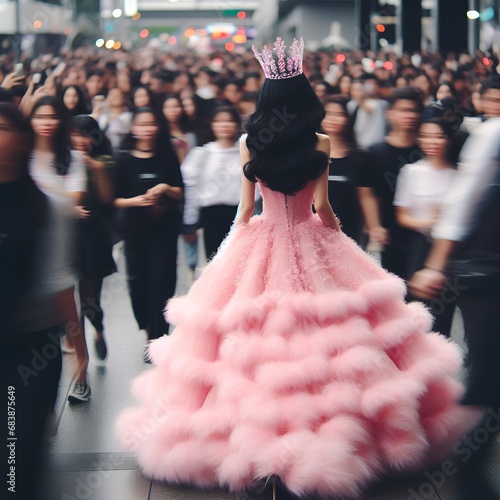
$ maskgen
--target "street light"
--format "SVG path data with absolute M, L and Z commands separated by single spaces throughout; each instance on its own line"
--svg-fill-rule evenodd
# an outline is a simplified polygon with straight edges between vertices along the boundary
M 467 13 L 467 15 L 468 19 L 473 20 L 477 19 L 480 17 L 480 13 L 476 10 L 469 10 Z
M 117 19 L 121 17 L 122 15 L 122 10 L 119 8 L 115 8 L 112 13 L 113 17 Z

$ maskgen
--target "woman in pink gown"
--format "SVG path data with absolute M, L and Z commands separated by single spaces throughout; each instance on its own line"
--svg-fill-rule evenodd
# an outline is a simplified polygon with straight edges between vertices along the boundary
M 241 142 L 243 169 L 242 201 L 233 227 L 219 251 L 187 295 L 169 300 L 166 310 L 167 320 L 177 325 L 173 334 L 154 341 L 148 350 L 155 366 L 134 380 L 133 391 L 141 406 L 124 411 L 117 426 L 123 444 L 137 455 L 143 474 L 158 480 L 208 487 L 222 486 L 237 491 L 252 487 L 260 480 L 276 476 L 293 493 L 300 496 L 358 495 L 362 488 L 387 469 L 415 468 L 449 440 L 461 417 L 456 404 L 463 388 L 454 380 L 461 367 L 460 349 L 437 333 L 429 333 L 433 319 L 420 303 L 405 304 L 405 283 L 382 269 L 340 230 L 328 201 L 328 158 L 331 150 L 328 137 L 315 134 L 325 113 L 302 71 L 302 44 L 294 40 L 289 59 L 279 38 L 275 45 L 277 63 L 268 49 L 257 55 L 267 76 L 255 111 L 247 125 L 248 134 Z M 256 182 L 263 196 L 264 210 L 261 216 L 252 216 Z

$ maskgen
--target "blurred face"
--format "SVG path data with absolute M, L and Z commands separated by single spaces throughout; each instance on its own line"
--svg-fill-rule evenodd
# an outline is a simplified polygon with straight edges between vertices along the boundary
M 395 87 L 398 88 L 404 88 L 408 87 L 408 84 L 405 78 L 401 77 L 400 77 L 396 80 L 395 85 Z
M 353 100 L 360 101 L 365 97 L 365 92 L 363 83 L 359 82 L 353 82 L 351 85 L 351 96 Z
M 132 135 L 136 137 L 137 140 L 148 141 L 153 141 L 156 137 L 159 131 L 159 127 L 155 117 L 152 113 L 148 113 L 146 112 L 137 114 L 134 118 L 131 127 L 131 131 Z
M 488 89 L 482 94 L 481 99 L 481 106 L 484 113 L 486 115 L 489 117 L 500 117 L 500 90 L 494 89 Z
M 148 93 L 147 93 L 146 89 L 142 88 L 140 88 L 134 93 L 134 97 L 133 99 L 135 107 L 139 108 L 140 107 L 145 107 L 150 105 L 151 104 Z
M 431 157 L 445 157 L 450 142 L 447 136 L 439 125 L 431 123 L 423 123 L 420 127 L 418 135 L 418 143 L 424 155 Z
M 314 90 L 316 94 L 320 99 L 324 97 L 327 93 L 327 89 L 325 85 L 321 84 L 317 84 L 314 86 Z
M 217 114 L 212 121 L 212 130 L 217 140 L 232 139 L 236 140 L 238 136 L 239 132 L 239 125 L 235 123 L 230 113 L 223 112 Z
M 258 91 L 260 88 L 260 80 L 254 77 L 250 77 L 246 79 L 245 86 L 245 90 L 248 91 Z
M 395 101 L 392 107 L 387 113 L 388 119 L 392 127 L 401 130 L 410 131 L 415 130 L 420 120 L 421 114 L 418 103 L 411 100 L 400 99 L 400 100 Z
M 421 90 L 424 96 L 429 96 L 430 94 L 430 85 L 427 79 L 424 75 L 421 75 L 416 77 L 413 81 L 413 87 L 417 88 Z
M 186 115 L 191 118 L 195 117 L 196 113 L 196 107 L 194 101 L 190 98 L 186 98 L 185 100 L 184 98 L 182 102 Z
M 177 123 L 181 119 L 183 110 L 181 103 L 175 98 L 169 98 L 164 102 L 162 110 L 165 117 L 169 123 Z
M 79 98 L 77 91 L 73 87 L 69 87 L 64 94 L 63 99 L 64 104 L 68 110 L 72 110 L 75 109 L 78 104 Z
M 43 105 L 38 107 L 32 116 L 31 120 L 31 124 L 36 136 L 46 138 L 51 138 L 55 136 L 61 125 L 61 121 L 60 117 L 52 106 L 48 105 Z
M 91 137 L 84 135 L 81 131 L 77 130 L 72 130 L 70 134 L 71 145 L 73 149 L 84 153 L 88 153 L 91 149 L 92 141 Z
M 344 77 L 340 79 L 339 84 L 339 88 L 340 94 L 345 95 L 349 95 L 351 86 L 351 79 L 348 77 Z
M 238 104 L 241 98 L 241 92 L 236 84 L 230 84 L 225 87 L 224 92 L 224 96 L 227 100 L 233 104 Z
M 109 91 L 107 99 L 108 101 L 109 106 L 114 107 L 123 107 L 125 103 L 124 95 L 123 94 L 120 89 L 116 88 L 114 88 Z
M 86 82 L 86 88 L 90 97 L 92 98 L 96 95 L 100 94 L 102 90 L 104 85 L 103 78 L 97 75 L 92 75 Z
M 436 93 L 436 99 L 439 100 L 446 98 L 450 98 L 454 97 L 449 86 L 444 84 L 438 88 L 438 89 Z
M 182 73 L 174 79 L 173 92 L 177 94 L 178 93 L 185 88 L 189 86 L 189 78 L 187 74 L 183 73 Z
M 325 112 L 326 114 L 324 120 L 322 121 L 321 128 L 325 133 L 333 135 L 342 134 L 348 122 L 348 118 L 343 108 L 340 104 L 334 103 L 330 103 L 325 106 Z

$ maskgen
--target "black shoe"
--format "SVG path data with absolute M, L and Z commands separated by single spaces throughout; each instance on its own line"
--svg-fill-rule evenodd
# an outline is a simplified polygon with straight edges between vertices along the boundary
M 68 396 L 68 401 L 73 403 L 77 403 L 86 402 L 90 400 L 91 394 L 91 389 L 87 383 L 75 382 L 73 389 Z
M 97 335 L 94 341 L 95 352 L 96 352 L 98 358 L 102 361 L 106 360 L 108 354 L 106 342 L 102 333 L 101 335 Z

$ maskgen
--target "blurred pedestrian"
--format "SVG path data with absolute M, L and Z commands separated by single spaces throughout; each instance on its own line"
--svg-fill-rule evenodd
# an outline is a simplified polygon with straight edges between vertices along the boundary
M 241 171 L 239 151 L 237 141 L 241 134 L 241 120 L 236 109 L 232 107 L 220 107 L 215 112 L 211 122 L 212 130 L 216 140 L 203 146 L 193 149 L 182 164 L 182 171 L 186 187 L 186 201 L 184 223 L 190 226 L 198 223 L 203 229 L 203 233 L 206 256 L 208 260 L 214 255 L 230 229 L 235 217 L 241 193 Z
M 161 112 L 155 108 L 137 108 L 132 115 L 131 133 L 122 146 L 126 150 L 117 157 L 114 207 L 125 209 L 122 224 L 122 230 L 130 296 L 135 317 L 140 328 L 146 331 L 148 341 L 168 334 L 169 325 L 164 321 L 163 312 L 166 301 L 174 295 L 177 275 L 177 239 L 181 228 L 182 216 L 179 205 L 183 199 L 183 183 L 178 160 L 170 141 L 167 124 Z
M 449 151 L 452 146 L 454 131 L 450 123 L 441 118 L 430 118 L 423 121 L 420 127 L 418 135 L 418 142 L 424 157 L 413 164 L 403 166 L 398 175 L 396 190 L 393 203 L 396 208 L 396 220 L 400 226 L 409 230 L 408 252 L 405 275 L 410 277 L 423 266 L 432 245 L 431 231 L 440 213 L 443 201 L 452 184 L 456 171 L 456 165 L 451 163 L 449 157 Z M 456 303 L 453 301 L 449 303 L 428 304 L 434 317 L 434 330 L 446 336 L 450 337 L 453 315 Z
M 0 470 L 4 479 L 5 498 L 38 500 L 42 441 L 48 418 L 55 405 L 62 364 L 60 337 L 63 333 L 71 334 L 77 354 L 75 377 L 78 383 L 85 384 L 88 356 L 74 301 L 73 290 L 74 277 L 70 266 L 69 225 L 67 211 L 59 198 L 46 195 L 37 187 L 28 174 L 28 165 L 34 138 L 20 113 L 11 105 L 0 103 L 0 238 L 0 372 L 1 385 L 4 391 L 4 416 L 1 423 L 2 455 Z
M 326 115 L 321 125 L 322 131 L 330 137 L 331 148 L 329 169 L 328 196 L 332 208 L 340 221 L 342 230 L 359 244 L 364 243 L 363 232 L 364 221 L 357 191 L 357 185 L 360 172 L 363 168 L 362 164 L 370 161 L 370 155 L 358 147 L 354 135 L 354 126 L 352 118 L 347 109 L 349 98 L 341 96 L 330 96 L 323 100 Z
M 423 268 L 414 275 L 409 283 L 411 292 L 416 296 L 429 300 L 444 297 L 456 301 L 462 314 L 465 338 L 468 346 L 467 364 L 469 369 L 467 391 L 463 400 L 464 404 L 497 412 L 500 405 L 500 393 L 498 382 L 500 375 L 498 356 L 500 349 L 500 238 L 500 168 L 499 156 L 500 132 L 500 118 L 491 118 L 473 130 L 463 149 L 457 174 L 444 202 L 442 212 L 432 231 L 434 242 Z M 498 437 L 498 431 L 487 426 L 486 440 L 481 439 L 481 445 L 471 448 L 469 458 L 461 467 L 457 476 L 459 483 L 457 495 L 460 500 L 469 500 L 477 498 L 484 500 L 496 500 L 500 497 L 485 475 L 485 465 Z M 485 420 L 467 437 L 479 435 L 475 430 L 484 428 Z M 491 417 L 485 413 L 486 425 Z
M 29 163 L 29 173 L 39 188 L 46 193 L 57 197 L 76 220 L 88 217 L 88 212 L 82 204 L 87 186 L 85 166 L 80 152 L 72 152 L 69 140 L 69 124 L 62 101 L 58 98 L 51 96 L 45 96 L 36 101 L 32 110 L 29 121 L 34 132 L 34 146 Z M 91 390 L 85 378 L 76 381 L 68 397 L 71 402 L 85 402 L 89 400 L 91 395 Z M 68 353 L 75 353 L 72 337 L 67 335 L 62 349 Z M 75 258 L 76 251 L 73 240 L 72 252 Z M 75 307 L 73 295 L 71 307 Z M 73 233 L 74 227 L 69 229 Z
M 423 109 L 420 93 L 414 89 L 396 89 L 391 96 L 390 105 L 387 116 L 391 129 L 384 142 L 372 146 L 369 151 L 372 155 L 372 163 L 361 170 L 359 182 L 360 198 L 362 208 L 371 241 L 382 245 L 381 261 L 384 268 L 403 278 L 406 278 L 406 270 L 408 243 L 408 231 L 397 223 L 393 203 L 397 179 L 400 169 L 405 165 L 413 163 L 422 158 L 422 154 L 416 141 L 416 137 Z
M 93 113 L 93 117 L 98 121 L 99 127 L 105 134 L 109 140 L 113 149 L 118 150 L 123 139 L 129 134 L 130 130 L 131 117 L 132 115 L 127 105 L 124 93 L 120 89 L 115 87 L 109 90 L 108 94 L 103 106 L 97 114 Z
M 103 310 L 100 303 L 103 278 L 115 272 L 116 268 L 112 255 L 112 244 L 111 213 L 114 196 L 113 191 L 113 169 L 114 165 L 111 144 L 99 127 L 95 119 L 88 115 L 80 115 L 73 118 L 70 123 L 70 136 L 73 149 L 81 153 L 86 169 L 87 181 L 86 191 L 82 204 L 87 212 L 87 216 L 77 221 L 77 267 L 82 330 L 85 331 L 85 318 L 87 318 L 95 329 L 94 345 L 98 359 L 105 360 L 107 356 L 107 347 L 104 336 Z

